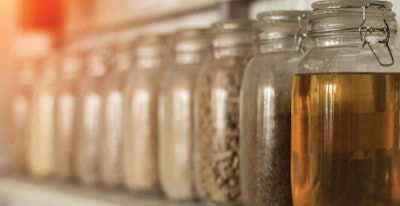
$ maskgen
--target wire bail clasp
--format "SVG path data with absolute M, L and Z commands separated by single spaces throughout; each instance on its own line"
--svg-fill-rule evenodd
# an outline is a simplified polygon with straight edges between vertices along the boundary
M 305 13 L 300 16 L 298 16 L 299 29 L 296 33 L 294 37 L 295 38 L 296 46 L 296 50 L 301 52 L 303 55 L 305 52 L 305 48 L 302 44 L 305 37 L 306 39 L 306 33 L 304 31 L 304 21 L 307 17 L 308 15 Z
M 393 65 L 394 63 L 394 58 L 391 50 L 389 45 L 390 37 L 390 30 L 386 17 L 386 7 L 384 4 L 374 3 L 370 3 L 363 6 L 362 5 L 363 13 L 363 17 L 362 15 L 363 20 L 362 23 L 359 28 L 360 38 L 361 38 L 362 46 L 363 47 L 367 44 L 371 50 L 377 60 L 381 66 L 385 67 L 389 67 Z M 391 59 L 391 63 L 386 64 L 381 61 L 370 44 L 370 43 L 367 39 L 367 34 L 369 33 L 371 34 L 376 31 L 379 31 L 384 33 L 385 35 L 386 33 L 386 38 L 378 42 L 384 45 L 384 47 L 387 47 Z M 377 7 L 382 10 L 383 10 L 383 19 L 385 26 L 384 28 L 375 28 L 367 26 L 364 26 L 365 23 L 367 18 L 366 11 L 371 6 Z

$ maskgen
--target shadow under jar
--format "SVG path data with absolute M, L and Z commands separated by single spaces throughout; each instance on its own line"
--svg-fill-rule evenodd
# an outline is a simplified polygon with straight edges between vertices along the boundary
M 193 163 L 194 123 L 194 90 L 196 79 L 202 67 L 208 58 L 210 46 L 209 39 L 209 30 L 205 29 L 185 29 L 177 31 L 173 37 L 173 41 L 172 48 L 174 55 L 164 79 L 162 91 L 160 95 L 159 108 L 159 120 L 160 124 L 159 135 L 159 165 L 161 186 L 168 198 L 172 200 L 190 200 L 196 198 L 194 183 Z
M 400 56 L 393 42 L 397 32 L 395 16 L 391 9 L 392 3 L 384 1 L 331 0 L 315 2 L 312 6 L 314 10 L 311 14 L 308 34 L 315 42 L 315 47 L 309 51 L 300 64 L 300 68 L 294 79 L 292 101 L 292 135 L 291 174 L 293 201 L 295 206 L 332 205 L 400 205 L 400 153 L 399 134 Z
M 242 205 L 241 198 L 239 164 L 239 96 L 241 85 L 241 80 L 247 64 L 252 56 L 252 36 L 253 22 L 245 20 L 238 20 L 234 21 L 224 21 L 213 24 L 212 29 L 212 36 L 213 56 L 210 62 L 207 64 L 199 77 L 196 88 L 196 106 L 195 110 L 196 126 L 195 159 L 195 175 L 196 185 L 200 198 L 208 204 L 231 205 Z
M 31 175 L 38 178 L 48 178 L 54 175 L 54 171 L 55 167 L 54 162 L 54 152 L 55 130 L 54 131 L 55 123 L 55 97 L 57 77 L 57 71 L 59 68 L 58 56 L 51 56 L 41 61 L 39 68 L 39 77 L 34 86 L 32 101 L 32 107 L 30 117 L 30 131 L 28 153 L 28 167 Z
M 99 159 L 100 157 L 99 170 L 100 180 L 102 184 L 108 187 L 116 187 L 122 184 L 122 153 L 123 155 L 122 146 L 123 137 L 124 115 L 124 90 L 126 83 L 126 78 L 129 71 L 127 71 L 133 67 L 134 57 L 133 42 L 125 42 L 123 43 L 119 43 L 116 48 L 115 53 L 112 57 L 112 62 L 110 68 L 110 70 L 102 81 L 103 88 L 102 89 L 102 98 L 104 102 L 104 106 L 102 112 L 102 137 L 100 143 L 100 148 Z
M 106 72 L 107 72 L 109 64 L 108 59 L 108 50 L 105 48 L 98 48 L 85 55 L 85 66 L 84 77 L 79 81 L 78 112 L 77 116 L 78 122 L 77 151 L 75 163 L 76 174 L 79 181 L 84 184 L 91 185 L 99 183 L 99 157 L 99 150 L 102 130 L 101 117 L 103 108 L 103 100 L 101 95 L 102 87 L 102 81 Z
M 69 52 L 63 55 L 60 65 L 59 76 L 59 81 L 57 84 L 55 112 L 55 173 L 58 178 L 66 180 L 70 180 L 76 176 L 74 174 L 75 170 L 74 163 L 76 151 L 77 123 L 77 108 L 78 82 L 84 66 L 82 56 L 78 53 Z
M 294 75 L 303 54 L 298 47 L 299 39 L 295 39 L 302 37 L 299 19 L 304 18 L 307 12 L 303 11 L 275 11 L 257 14 L 258 20 L 255 24 L 254 41 L 254 56 L 248 65 L 244 75 L 241 90 L 240 113 L 240 161 L 241 185 L 244 203 L 249 206 L 276 205 L 292 205 L 290 174 L 290 141 L 291 135 L 290 131 L 291 117 L 291 86 Z
M 168 38 L 164 35 L 145 35 L 138 38 L 135 54 L 136 63 L 132 71 L 129 72 L 126 86 L 124 91 L 126 100 L 125 107 L 125 124 L 124 131 L 122 165 L 123 163 L 123 183 L 129 190 L 139 193 L 157 193 L 160 191 L 158 170 L 158 154 L 157 150 L 158 142 L 158 97 L 161 84 L 160 83 L 166 69 L 167 61 L 166 57 L 168 56 L 167 49 Z
M 16 71 L 17 75 L 15 88 L 13 94 L 11 98 L 10 107 L 10 138 L 9 140 L 11 152 L 11 161 L 13 172 L 17 174 L 25 174 L 27 171 L 27 151 L 29 142 L 29 117 L 31 113 L 32 105 L 32 98 L 33 88 L 36 78 L 37 62 L 33 60 L 19 63 Z

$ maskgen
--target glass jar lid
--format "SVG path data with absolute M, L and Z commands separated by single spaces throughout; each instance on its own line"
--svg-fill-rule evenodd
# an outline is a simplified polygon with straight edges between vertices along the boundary
M 361 0 L 326 0 L 324 1 L 319 1 L 312 4 L 313 10 L 309 18 L 309 36 L 314 37 L 329 35 L 333 32 L 355 32 L 359 33 L 359 29 L 363 26 L 373 28 L 383 28 L 388 27 L 392 33 L 397 32 L 397 26 L 395 18 L 396 14 L 392 10 L 393 3 L 387 1 L 367 0 L 359 1 Z
M 55 81 L 57 77 L 57 73 L 60 68 L 59 67 L 59 56 L 56 54 L 49 56 L 42 59 L 39 70 L 40 72 L 40 81 L 43 83 L 51 83 Z
M 222 21 L 212 24 L 212 46 L 215 48 L 231 47 L 242 46 L 251 46 L 252 42 L 252 34 L 254 26 L 254 21 L 250 20 L 229 20 L 225 21 Z
M 60 79 L 65 79 L 63 80 L 71 79 L 79 77 L 80 74 L 83 70 L 84 64 L 82 59 L 83 57 L 83 53 L 67 53 L 69 54 L 64 54 L 64 55 L 61 60 L 61 63 L 60 68 L 61 66 L 60 73 Z
M 202 29 L 199 28 L 195 29 L 185 29 L 179 30 L 174 34 L 173 39 L 173 48 L 175 52 L 197 52 L 205 50 L 209 48 L 209 44 L 210 30 L 208 29 Z
M 138 37 L 138 42 L 136 48 L 136 54 L 138 58 L 143 57 L 149 57 L 162 55 L 165 51 L 169 41 L 169 37 L 168 35 L 158 34 L 148 34 L 146 35 L 142 35 Z
M 255 39 L 262 40 L 271 40 L 283 38 L 293 37 L 299 33 L 305 25 L 304 24 L 305 20 L 310 12 L 308 11 L 273 11 L 271 12 L 263 12 L 258 14 L 257 17 L 258 21 L 255 24 Z
M 18 76 L 18 83 L 22 85 L 30 85 L 34 83 L 35 79 L 35 73 L 36 67 L 37 65 L 35 60 L 28 60 L 19 64 L 19 71 L 17 72 Z

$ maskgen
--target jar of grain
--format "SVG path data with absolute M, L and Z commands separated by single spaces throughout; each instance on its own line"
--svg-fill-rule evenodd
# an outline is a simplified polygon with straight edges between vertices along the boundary
M 30 130 L 28 152 L 28 168 L 31 175 L 38 178 L 48 178 L 54 174 L 54 145 L 55 135 L 54 131 L 55 123 L 55 101 L 57 77 L 57 71 L 59 68 L 58 56 L 50 56 L 41 61 L 39 67 L 39 72 L 38 70 L 39 77 L 34 86 L 32 100 L 32 107 L 30 117 L 30 124 L 29 126 Z
M 124 42 L 116 46 L 114 53 L 111 58 L 112 62 L 110 66 L 110 70 L 107 74 L 102 82 L 103 87 L 102 90 L 102 98 L 104 102 L 104 106 L 102 114 L 102 134 L 100 144 L 100 148 L 99 159 L 100 157 L 99 170 L 100 180 L 103 185 L 110 187 L 115 187 L 120 185 L 122 181 L 122 147 L 124 119 L 123 120 L 124 108 L 124 91 L 126 80 L 126 78 L 129 71 L 127 71 L 133 67 L 133 44 L 130 42 Z
M 252 56 L 252 38 L 253 22 L 246 20 L 237 20 L 235 21 L 224 21 L 213 24 L 212 29 L 212 35 L 213 57 L 199 77 L 196 92 L 196 126 L 195 163 L 196 183 L 197 189 L 202 200 L 210 203 L 224 205 L 241 205 L 241 198 L 239 164 L 239 96 L 242 76 L 247 64 Z
M 163 35 L 143 35 L 138 38 L 137 45 L 135 52 L 136 56 L 136 63 L 133 70 L 129 71 L 127 82 L 125 89 L 126 106 L 125 111 L 126 114 L 125 121 L 123 149 L 123 182 L 127 188 L 135 192 L 142 193 L 152 193 L 159 192 L 158 159 L 158 154 L 157 149 L 158 143 L 158 122 L 157 118 L 158 112 L 158 98 L 161 80 L 166 69 L 167 62 L 165 57 L 168 57 L 167 49 L 168 37 Z
M 108 60 L 108 54 L 109 50 L 106 48 L 100 48 L 92 51 L 85 55 L 85 67 L 84 76 L 79 83 L 79 95 L 77 123 L 78 125 L 76 164 L 76 174 L 80 182 L 84 184 L 94 184 L 99 182 L 99 156 L 99 148 L 102 130 L 101 119 L 103 106 L 103 102 L 101 94 L 102 88 L 102 81 L 109 65 Z
M 205 29 L 186 29 L 177 31 L 173 37 L 173 41 L 172 48 L 174 55 L 164 79 L 162 91 L 160 95 L 160 102 L 159 120 L 160 124 L 159 135 L 159 164 L 161 185 L 163 190 L 169 199 L 174 200 L 190 200 L 196 197 L 195 193 L 193 169 L 193 149 L 194 135 L 193 131 L 194 119 L 193 113 L 194 103 L 194 88 L 196 79 L 202 67 L 207 60 L 209 55 L 209 30 Z
M 72 51 L 68 51 L 62 56 L 59 74 L 59 81 L 57 85 L 55 113 L 55 171 L 58 178 L 66 180 L 70 179 L 74 177 L 74 163 L 76 151 L 77 121 L 76 122 L 77 108 L 78 82 L 84 68 L 83 60 L 79 53 L 73 53 Z
M 291 174 L 293 201 L 295 205 L 400 205 L 400 145 L 399 141 L 400 131 L 399 125 L 400 105 L 400 52 L 395 46 L 395 37 L 397 33 L 397 25 L 391 3 L 386 1 L 364 0 L 327 0 L 315 2 L 312 6 L 314 10 L 310 15 L 308 36 L 315 41 L 316 46 L 308 52 L 300 63 L 300 67 L 294 78 L 292 100 L 292 125 Z
M 291 83 L 302 55 L 298 46 L 302 36 L 302 31 L 300 21 L 308 13 L 304 11 L 275 11 L 257 14 L 258 20 L 255 24 L 255 29 L 253 41 L 254 49 L 254 56 L 248 65 L 243 78 L 241 93 L 240 110 L 240 159 L 241 185 L 244 203 L 249 206 L 262 206 L 267 202 L 271 205 L 292 205 L 290 177 L 290 157 Z M 301 51 L 306 50 L 303 44 Z
M 22 174 L 26 173 L 27 165 L 27 155 L 29 132 L 29 116 L 31 112 L 32 106 L 32 97 L 33 87 L 36 78 L 37 62 L 33 60 L 26 60 L 17 64 L 16 84 L 13 91 L 10 104 L 10 139 L 9 139 L 11 154 L 11 160 L 12 166 L 14 173 L 18 174 Z

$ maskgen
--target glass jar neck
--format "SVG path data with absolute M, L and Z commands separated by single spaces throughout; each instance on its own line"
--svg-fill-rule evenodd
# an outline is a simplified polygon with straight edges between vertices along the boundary
M 95 55 L 90 57 L 89 56 L 88 63 L 86 74 L 89 77 L 99 77 L 105 74 L 107 70 L 107 66 L 105 61 L 102 56 Z
M 279 53 L 286 52 L 298 52 L 297 46 L 298 46 L 294 36 L 291 38 L 287 38 L 271 40 L 264 40 L 254 41 L 253 44 L 253 49 L 255 54 Z
M 129 50 L 120 50 L 122 51 L 118 51 L 115 55 L 113 65 L 113 70 L 116 71 L 124 71 L 129 69 L 133 67 L 133 58 L 134 58 L 131 51 Z
M 337 33 L 323 36 L 315 37 L 313 39 L 313 43 L 314 41 L 316 47 L 320 48 L 327 47 L 338 47 L 343 46 L 350 47 L 348 46 L 362 47 L 362 40 L 360 34 L 357 32 L 340 32 L 342 33 Z M 386 34 L 382 34 L 380 35 L 371 35 L 366 38 L 368 42 L 372 45 L 380 45 L 378 44 L 384 45 L 380 42 L 386 38 Z M 389 45 L 390 45 L 394 44 L 395 40 L 395 36 L 397 35 L 397 32 L 393 32 L 390 37 L 389 40 Z
M 141 70 L 154 69 L 162 67 L 164 63 L 164 58 L 160 56 L 138 56 L 136 62 L 136 69 Z
M 174 61 L 176 65 L 185 65 L 198 64 L 204 62 L 205 58 L 206 60 L 207 52 L 205 51 L 201 51 L 197 52 L 178 52 L 175 54 Z
M 214 47 L 213 50 L 213 55 L 214 59 L 228 58 L 231 57 L 239 57 L 251 55 L 253 54 L 252 46 L 249 44 L 250 45 L 246 45 L 227 47 Z

